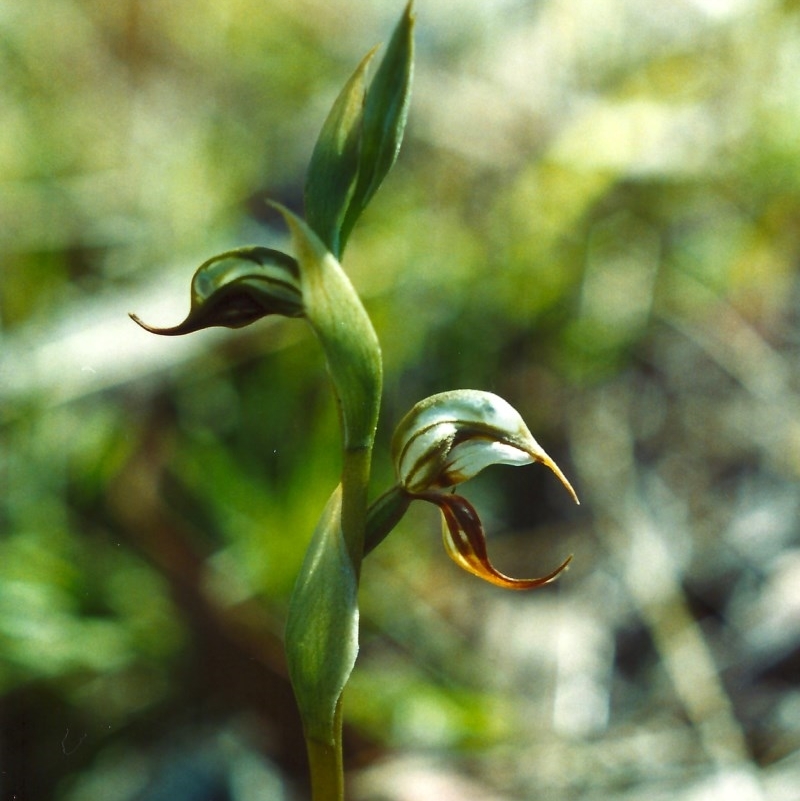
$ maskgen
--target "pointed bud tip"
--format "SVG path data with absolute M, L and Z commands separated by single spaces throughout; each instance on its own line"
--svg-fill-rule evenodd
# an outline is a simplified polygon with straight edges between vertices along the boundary
M 142 320 L 134 313 L 128 313 L 128 316 L 138 325 L 145 330 L 154 333 L 159 333 L 159 330 L 149 325 Z
M 173 327 L 161 328 L 149 325 L 143 321 L 134 313 L 129 313 L 129 317 L 138 325 L 145 330 L 151 333 L 164 336 L 173 336 L 188 332 L 186 331 L 182 325 Z

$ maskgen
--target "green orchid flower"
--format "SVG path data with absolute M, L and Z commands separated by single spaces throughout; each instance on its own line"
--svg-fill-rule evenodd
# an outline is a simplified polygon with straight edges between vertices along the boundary
M 446 551 L 457 564 L 469 572 L 495 585 L 510 589 L 531 589 L 552 582 L 570 563 L 570 556 L 555 570 L 540 578 L 517 579 L 504 575 L 491 564 L 487 552 L 485 531 L 476 510 L 466 499 L 454 492 L 454 487 L 474 477 L 488 466 L 498 464 L 523 465 L 539 462 L 551 469 L 577 503 L 579 498 L 559 467 L 534 439 L 518 412 L 503 399 L 492 393 L 474 390 L 455 390 L 434 395 L 418 403 L 398 425 L 392 443 L 392 455 L 399 485 L 373 505 L 367 548 L 371 549 L 379 541 L 381 529 L 396 522 L 413 499 L 425 500 L 438 506 L 443 516 L 443 538 Z

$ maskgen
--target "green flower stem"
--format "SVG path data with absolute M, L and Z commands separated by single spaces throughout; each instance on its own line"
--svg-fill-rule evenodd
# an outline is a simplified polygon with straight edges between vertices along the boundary
M 302 716 L 314 788 L 314 801 L 341 799 L 341 756 L 341 694 L 354 664 L 358 648 L 358 616 L 357 595 L 366 526 L 371 459 L 381 395 L 382 373 L 381 352 L 373 326 L 352 284 L 333 254 L 305 222 L 277 204 L 291 233 L 303 290 L 305 314 L 323 349 L 339 409 L 342 432 L 342 479 L 324 512 L 292 596 L 287 619 L 286 643 L 290 674 Z
M 349 560 L 355 575 L 353 580 L 356 588 L 360 571 L 367 516 L 367 495 L 372 447 L 345 448 L 342 471 L 340 523 L 341 533 L 347 554 L 344 558 Z M 315 720 L 305 716 L 304 729 L 311 782 L 311 801 L 344 801 L 344 777 L 342 746 L 342 703 L 340 695 L 336 701 L 333 719 L 327 726 L 320 727 Z
M 311 785 L 311 801 L 344 801 L 344 778 L 342 740 L 342 707 L 341 700 L 337 703 L 334 723 L 335 727 L 333 742 L 323 741 L 306 735 L 306 743 L 308 756 Z
M 410 505 L 412 498 L 401 486 L 396 485 L 379 497 L 369 506 L 364 539 L 363 555 L 366 556 L 380 544 L 396 526 L 402 518 Z
M 367 515 L 368 488 L 371 465 L 372 446 L 344 449 L 341 483 L 342 487 L 342 506 L 341 521 L 344 540 L 357 577 L 359 576 L 364 550 L 364 543 Z
M 272 204 L 284 218 L 293 242 L 294 257 L 265 247 L 237 248 L 209 259 L 194 273 L 189 316 L 177 326 L 155 329 L 133 318 L 149 331 L 172 336 L 214 326 L 241 327 L 269 314 L 306 318 L 322 347 L 338 406 L 342 435 L 342 474 L 318 521 L 289 602 L 285 639 L 288 670 L 303 724 L 311 773 L 313 801 L 344 801 L 341 697 L 358 654 L 358 587 L 368 528 L 370 550 L 386 536 L 408 507 L 409 496 L 392 490 L 368 510 L 368 493 L 372 455 L 382 391 L 382 358 L 379 342 L 366 310 L 339 261 L 350 231 L 396 160 L 405 127 L 413 69 L 413 0 L 408 1 L 369 89 L 365 73 L 374 51 L 365 57 L 337 99 L 323 127 L 312 156 L 305 189 L 306 221 L 279 204 Z

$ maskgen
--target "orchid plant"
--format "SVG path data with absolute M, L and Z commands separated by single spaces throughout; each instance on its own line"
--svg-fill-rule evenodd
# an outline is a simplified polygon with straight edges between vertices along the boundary
M 311 158 L 305 188 L 305 220 L 275 203 L 291 235 L 293 255 L 262 246 L 241 247 L 210 258 L 198 268 L 191 281 L 191 308 L 184 322 L 169 328 L 155 328 L 130 315 L 146 330 L 163 335 L 179 335 L 214 326 L 242 327 L 272 313 L 307 320 L 322 347 L 338 405 L 342 437 L 341 477 L 320 517 L 290 600 L 285 638 L 289 672 L 304 727 L 314 801 L 338 801 L 344 798 L 341 695 L 353 668 L 358 650 L 358 588 L 362 560 L 394 529 L 414 499 L 432 502 L 442 511 L 445 551 L 465 570 L 496 585 L 512 589 L 531 589 L 551 582 L 566 568 L 570 558 L 544 577 L 514 580 L 495 569 L 488 558 L 485 532 L 475 508 L 452 489 L 493 464 L 523 465 L 538 462 L 550 467 L 577 503 L 577 495 L 558 467 L 535 440 L 517 412 L 496 394 L 474 390 L 457 390 L 434 395 L 417 403 L 398 425 L 391 445 L 397 483 L 370 505 L 368 495 L 372 456 L 382 389 L 382 354 L 372 323 L 340 262 L 352 228 L 396 160 L 406 121 L 413 70 L 413 14 L 410 2 L 400 19 L 369 86 L 365 76 L 376 51 L 368 53 L 339 94 L 323 126 Z

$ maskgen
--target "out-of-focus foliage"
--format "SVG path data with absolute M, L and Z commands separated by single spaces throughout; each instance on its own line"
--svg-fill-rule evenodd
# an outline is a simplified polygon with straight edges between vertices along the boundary
M 464 3 L 418 0 L 416 77 L 406 141 L 397 165 L 349 240 L 345 266 L 365 300 L 384 348 L 387 388 L 376 456 L 375 495 L 391 483 L 387 441 L 400 416 L 423 396 L 460 386 L 492 390 L 508 399 L 571 479 L 583 502 L 576 511 L 544 469 L 493 470 L 467 489 L 490 535 L 490 556 L 503 572 L 525 576 L 574 552 L 572 568 L 555 587 L 509 597 L 455 570 L 440 549 L 437 511 L 415 510 L 364 564 L 362 653 L 347 695 L 353 798 L 415 798 L 560 799 L 712 799 L 793 801 L 800 782 L 800 543 L 799 290 L 800 238 L 800 11 L 795 3 L 764 0 L 484 0 Z M 275 245 L 282 234 L 265 196 L 298 209 L 313 141 L 337 91 L 366 48 L 390 29 L 401 5 L 393 2 L 30 0 L 0 10 L 0 795 L 75 801 L 208 797 L 225 785 L 234 799 L 300 797 L 305 757 L 279 645 L 287 599 L 314 524 L 339 472 L 336 417 L 321 359 L 301 326 L 290 321 L 163 341 L 138 330 L 125 314 L 137 310 L 158 326 L 183 317 L 189 276 L 209 255 L 246 244 Z

